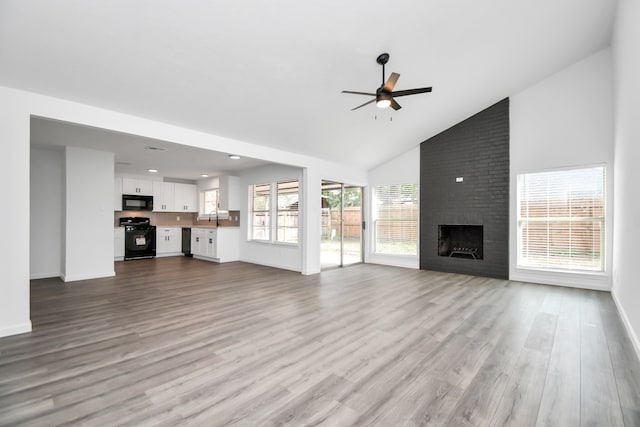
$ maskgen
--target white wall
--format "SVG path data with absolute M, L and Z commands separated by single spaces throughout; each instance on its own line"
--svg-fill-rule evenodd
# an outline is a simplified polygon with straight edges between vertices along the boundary
M 67 282 L 115 275 L 114 268 L 113 206 L 114 178 L 114 153 L 105 152 L 75 147 L 65 147 L 66 170 L 65 185 L 66 193 L 65 262 L 62 279 Z
M 607 212 L 612 212 L 614 163 L 613 158 L 613 116 L 611 51 L 605 49 L 559 72 L 510 98 L 510 219 L 510 278 L 514 280 L 606 290 L 611 289 L 612 219 L 608 214 L 605 225 L 606 237 L 605 273 L 585 274 L 568 274 L 518 269 L 516 240 L 517 234 L 516 184 L 518 174 L 588 165 L 605 164 L 607 173 Z
M 242 194 L 240 198 L 245 202 L 240 204 L 240 260 L 301 272 L 303 271 L 302 242 L 297 245 L 278 243 L 257 242 L 248 240 L 249 206 L 249 199 L 248 186 L 256 184 L 265 184 L 279 181 L 296 180 L 303 181 L 303 170 L 299 168 L 277 165 L 271 165 L 244 171 L 238 175 L 238 184 Z M 299 215 L 303 217 L 307 209 L 302 200 L 299 204 Z M 300 226 L 300 236 L 311 231 L 305 230 L 304 226 Z M 319 209 L 316 216 L 320 217 Z M 276 230 L 272 229 L 272 235 Z
M 60 149 L 42 149 L 32 148 L 30 152 L 30 245 L 30 278 L 35 279 L 49 277 L 60 277 L 62 270 L 63 230 L 64 178 L 64 152 Z
M 0 178 L 9 183 L 4 199 L 11 201 L 12 209 L 0 209 L 0 220 L 2 224 L 10 224 L 6 232 L 4 245 L 0 245 L 3 262 L 0 266 L 0 319 L 0 336 L 30 331 L 31 325 L 29 318 L 29 240 L 24 234 L 29 228 L 29 151 L 30 147 L 29 128 L 31 115 L 117 131 L 207 149 L 225 152 L 233 152 L 239 155 L 271 161 L 275 159 L 279 162 L 303 168 L 308 179 L 303 182 L 311 184 L 310 189 L 303 188 L 305 204 L 310 207 L 301 221 L 311 229 L 320 230 L 320 215 L 311 214 L 311 209 L 320 210 L 320 178 L 362 185 L 366 184 L 366 171 L 345 163 L 332 162 L 303 155 L 222 137 L 164 123 L 34 93 L 0 87 L 0 138 L 3 154 L 0 158 Z M 319 273 L 319 234 L 307 233 L 303 237 L 303 274 Z M 317 245 L 308 248 L 304 245 L 317 240 Z
M 615 128 L 615 193 L 614 212 L 613 289 L 612 293 L 634 344 L 637 353 L 640 358 L 640 283 L 637 264 L 638 244 L 640 240 L 640 192 L 638 188 L 639 179 L 637 174 L 640 163 L 640 117 L 638 113 L 640 109 L 640 50 L 637 45 L 640 40 L 640 3 L 636 0 L 619 0 L 615 30 L 612 44 L 615 85 L 614 90 Z
M 379 185 L 391 184 L 420 183 L 420 146 L 417 147 L 369 171 L 368 176 L 369 187 L 366 188 L 366 192 L 365 203 L 367 207 L 366 221 L 367 227 L 365 243 L 365 262 L 411 268 L 419 268 L 419 257 L 417 253 L 415 256 L 399 255 L 385 255 L 373 253 L 373 247 L 374 235 L 372 215 L 372 189 Z
M 31 330 L 29 299 L 29 260 L 30 256 L 28 232 L 30 224 L 29 215 L 30 211 L 29 182 L 30 120 L 27 103 L 16 92 L 0 90 L 0 145 L 2 153 L 0 157 L 0 182 L 5 182 L 2 206 L 0 208 L 0 222 L 3 226 L 3 243 L 0 247 L 0 307 L 0 337 L 27 332 Z

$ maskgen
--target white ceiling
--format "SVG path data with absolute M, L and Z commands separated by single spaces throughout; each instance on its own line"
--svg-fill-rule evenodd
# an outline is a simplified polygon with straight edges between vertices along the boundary
M 190 180 L 202 179 L 202 174 L 213 176 L 229 174 L 233 175 L 239 171 L 268 164 L 269 162 L 244 157 L 238 160 L 229 159 L 229 153 L 222 153 L 123 133 L 40 118 L 31 118 L 31 143 L 33 147 L 54 149 L 66 146 L 83 147 L 101 151 L 113 152 L 115 156 L 115 170 L 117 174 L 158 176 Z M 157 173 L 148 172 L 148 169 L 157 169 Z
M 249 142 L 328 159 L 339 159 L 368 169 L 407 150 L 470 115 L 609 45 L 615 7 L 614 0 L 405 0 L 313 1 L 283 0 L 263 1 L 73 0 L 43 1 L 1 0 L 0 5 L 0 85 L 42 93 Z M 380 85 L 381 71 L 374 59 L 384 51 L 392 55 L 386 70 L 401 73 L 396 90 L 433 85 L 433 93 L 400 98 L 401 111 L 379 110 L 373 104 L 351 113 L 351 108 L 368 100 L 361 96 L 341 94 L 341 90 L 374 91 Z

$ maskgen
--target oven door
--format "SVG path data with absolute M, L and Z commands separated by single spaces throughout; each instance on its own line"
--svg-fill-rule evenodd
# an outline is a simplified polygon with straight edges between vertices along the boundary
M 156 253 L 156 244 L 155 240 L 156 230 L 154 225 L 146 229 L 136 229 L 133 227 L 127 227 L 125 230 L 125 260 L 131 259 L 155 257 Z

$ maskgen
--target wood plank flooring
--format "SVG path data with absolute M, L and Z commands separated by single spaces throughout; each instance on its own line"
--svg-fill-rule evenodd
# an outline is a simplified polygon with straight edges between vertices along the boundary
M 217 264 L 180 257 L 116 263 L 117 277 L 65 284 L 54 278 L 31 282 L 33 333 L 0 339 L 0 426 L 84 425 L 89 426 L 239 425 L 246 426 L 312 425 L 401 426 L 640 426 L 640 365 L 608 293 L 529 284 L 451 274 L 368 265 L 332 270 L 313 276 L 242 263 Z

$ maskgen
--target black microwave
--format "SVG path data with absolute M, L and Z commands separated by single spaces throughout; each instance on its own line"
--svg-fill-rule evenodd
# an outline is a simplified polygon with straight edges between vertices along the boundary
M 153 196 L 129 195 L 122 195 L 122 210 L 147 211 L 153 211 Z

